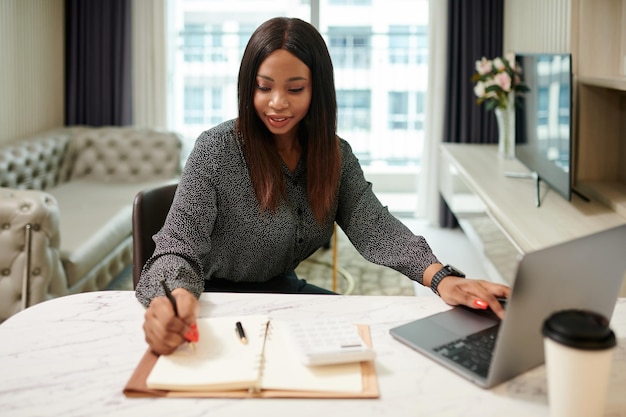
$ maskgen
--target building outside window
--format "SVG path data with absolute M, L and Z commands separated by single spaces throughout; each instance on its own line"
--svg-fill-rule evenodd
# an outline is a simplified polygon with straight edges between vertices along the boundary
M 168 115 L 170 127 L 185 135 L 187 153 L 201 132 L 237 115 L 237 78 L 241 57 L 252 32 L 263 22 L 274 16 L 296 17 L 315 23 L 327 43 L 334 67 L 338 106 L 338 134 L 349 142 L 359 158 L 368 179 L 372 178 L 377 193 L 396 192 L 400 188 L 393 175 L 419 175 L 424 137 L 424 101 L 427 85 L 428 41 L 428 0 L 253 0 L 224 2 L 220 0 L 169 0 L 172 12 L 168 14 L 171 36 L 169 43 L 171 52 L 171 110 Z M 417 196 L 416 181 L 406 181 L 406 193 Z M 397 13 L 410 8 L 414 13 Z M 311 14 L 318 9 L 319 15 Z
M 389 29 L 388 45 L 389 51 L 389 64 L 409 64 L 409 58 L 411 51 L 410 47 L 411 41 L 409 34 L 410 34 L 410 26 L 406 25 L 391 25 Z
M 409 93 L 405 91 L 399 92 L 389 92 L 389 112 L 388 117 L 390 130 L 405 130 L 408 128 L 409 108 L 408 97 Z
M 369 131 L 371 128 L 371 91 L 367 90 L 337 90 L 338 119 L 339 129 L 346 131 L 356 131 L 360 130 Z
M 333 64 L 336 68 L 359 69 L 366 69 L 370 68 L 371 62 L 371 40 L 372 36 L 370 27 L 355 27 L 348 26 L 344 27 L 329 27 L 327 33 L 329 49 Z
M 186 62 L 201 62 L 204 60 L 205 38 L 205 25 L 200 23 L 186 23 L 183 31 L 180 36 L 181 36 L 183 42 L 184 60 Z
M 184 88 L 184 123 L 191 125 L 204 123 L 204 117 L 206 113 L 204 95 L 204 90 L 202 87 L 186 86 Z

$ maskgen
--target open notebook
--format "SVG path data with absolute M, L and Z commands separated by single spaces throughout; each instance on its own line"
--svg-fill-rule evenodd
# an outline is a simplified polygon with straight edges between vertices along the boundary
M 185 345 L 170 355 L 157 356 L 148 350 L 123 391 L 128 396 L 164 396 L 241 397 L 253 396 L 270 397 L 376 398 L 379 394 L 373 361 L 310 367 L 303 364 L 297 356 L 288 337 L 286 322 L 259 315 L 201 318 L 197 322 L 201 338 L 194 351 Z M 243 344 L 234 330 L 236 321 L 242 322 L 249 343 Z M 371 345 L 368 326 L 358 326 L 361 336 L 367 344 Z

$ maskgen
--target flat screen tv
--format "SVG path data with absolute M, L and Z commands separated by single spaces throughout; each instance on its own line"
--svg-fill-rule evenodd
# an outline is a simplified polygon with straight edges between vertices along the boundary
M 524 84 L 528 85 L 529 91 L 518 97 L 516 103 L 515 129 L 516 133 L 515 157 L 529 169 L 535 177 L 544 182 L 569 201 L 572 193 L 571 162 L 572 134 L 572 74 L 570 54 L 517 54 L 516 59 L 522 70 Z

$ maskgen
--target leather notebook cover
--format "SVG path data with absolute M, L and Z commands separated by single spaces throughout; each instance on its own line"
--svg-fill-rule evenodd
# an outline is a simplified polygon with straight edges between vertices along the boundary
M 124 395 L 128 397 L 159 397 L 198 398 L 202 397 L 211 398 L 379 398 L 380 395 L 374 361 L 360 363 L 362 386 L 362 392 L 339 392 L 263 389 L 257 392 L 251 392 L 247 389 L 202 391 L 164 390 L 150 389 L 147 385 L 147 379 L 160 356 L 148 349 L 138 364 L 123 390 Z M 359 325 L 358 330 L 365 343 L 371 347 L 371 337 L 368 325 Z

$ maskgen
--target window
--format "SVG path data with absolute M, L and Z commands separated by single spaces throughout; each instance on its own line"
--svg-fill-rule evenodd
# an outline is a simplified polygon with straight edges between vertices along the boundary
M 428 52 L 428 26 L 422 26 L 393 25 L 389 27 L 388 45 L 389 51 L 389 62 L 392 64 L 427 64 Z
M 394 130 L 397 129 L 406 129 L 408 125 L 407 119 L 408 117 L 408 92 L 389 92 L 389 128 Z
M 186 23 L 183 31 L 181 34 L 183 40 L 184 62 L 199 62 L 203 61 L 204 51 L 204 43 L 205 39 L 204 35 L 205 29 L 203 24 Z
M 170 127 L 183 134 L 186 141 L 185 149 L 189 150 L 201 132 L 226 120 L 237 117 L 237 77 L 243 52 L 252 33 L 261 23 L 274 16 L 292 16 L 315 22 L 327 45 L 333 61 L 338 107 L 338 134 L 349 142 L 360 160 L 365 172 L 390 168 L 395 173 L 401 168 L 412 173 L 419 173 L 424 137 L 424 102 L 426 95 L 428 75 L 428 0 L 388 0 L 376 2 L 369 0 L 260 0 L 242 3 L 219 0 L 168 0 L 172 6 L 169 48 L 171 55 L 171 82 Z M 318 10 L 318 16 L 310 16 L 313 10 Z M 410 14 L 401 11 L 416 10 Z
M 366 131 L 370 129 L 371 113 L 371 92 L 366 90 L 337 90 L 338 120 L 339 130 L 346 131 L 364 130 Z
M 212 126 L 218 124 L 226 119 L 222 110 L 223 96 L 222 87 L 185 86 L 184 91 L 184 122 L 188 125 L 197 125 L 199 130 L 205 130 L 208 126 Z
M 202 124 L 204 121 L 203 116 L 205 113 L 204 89 L 200 87 L 185 86 L 184 93 L 184 120 L 186 124 Z
M 241 24 L 237 34 L 238 38 L 238 42 L 240 54 L 242 56 L 246 46 L 252 34 L 256 28 L 256 26 L 249 24 Z
M 415 105 L 414 111 L 409 113 L 414 115 L 413 128 L 417 131 L 423 131 L 424 127 L 425 113 L 425 101 L 426 99 L 424 91 L 418 91 L 414 93 Z
M 207 59 L 211 62 L 222 62 L 227 60 L 227 55 L 223 44 L 223 40 L 225 35 L 220 24 L 216 24 L 209 26 L 210 29 L 207 34 L 209 48 L 208 49 L 208 57 Z
M 371 57 L 371 30 L 366 27 L 328 27 L 329 49 L 334 66 L 341 68 L 365 69 L 370 67 Z
M 415 63 L 425 65 L 428 63 L 428 46 L 429 42 L 428 39 L 428 27 L 423 25 L 415 27 L 415 40 L 416 44 L 415 49 L 416 55 L 416 59 Z
M 371 5 L 371 0 L 329 0 L 329 4 L 332 5 Z
M 425 115 L 424 103 L 425 97 L 423 92 L 418 91 L 412 94 L 405 92 L 389 92 L 389 111 L 388 118 L 390 130 L 423 130 L 423 123 Z
M 410 33 L 409 26 L 390 26 L 389 31 L 389 62 L 393 64 L 409 64 L 410 42 Z
M 211 87 L 211 112 L 209 116 L 209 124 L 212 126 L 216 125 L 225 120 L 227 120 L 222 110 L 223 106 L 223 92 L 222 88 L 218 87 Z

